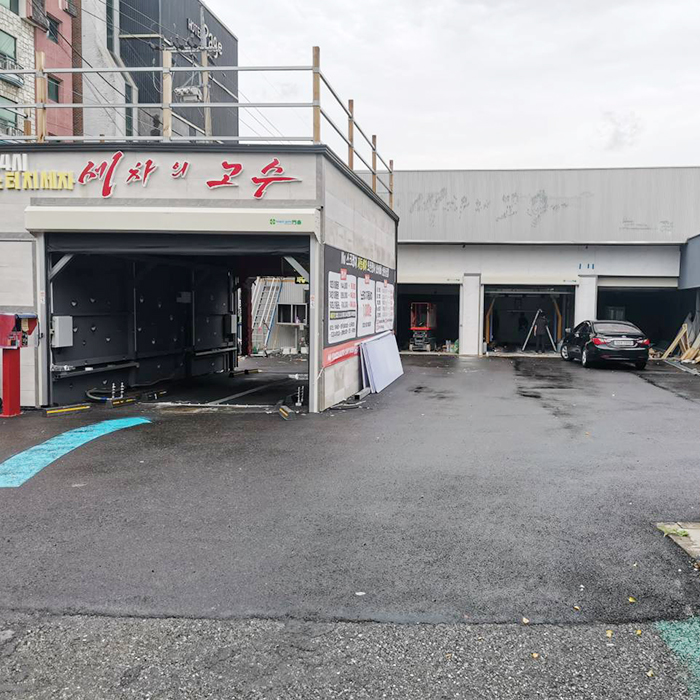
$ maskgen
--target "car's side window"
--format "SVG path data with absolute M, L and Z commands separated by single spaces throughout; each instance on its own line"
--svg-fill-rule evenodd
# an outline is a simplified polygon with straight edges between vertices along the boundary
M 574 328 L 574 334 L 582 334 L 586 325 L 585 321 Z

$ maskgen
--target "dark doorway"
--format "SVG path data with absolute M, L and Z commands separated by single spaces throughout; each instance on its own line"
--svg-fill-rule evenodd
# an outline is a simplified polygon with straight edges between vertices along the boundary
M 688 313 L 695 310 L 695 290 L 683 290 L 663 288 L 598 288 L 598 298 L 597 315 L 599 319 L 624 320 L 635 324 L 647 335 L 653 344 L 663 341 L 672 341 Z
M 508 287 L 486 286 L 485 291 L 484 316 L 484 337 L 488 350 L 498 350 L 504 352 L 520 352 L 523 347 L 538 310 L 542 310 L 547 317 L 552 339 L 555 344 L 561 339 L 565 328 L 573 324 L 574 298 L 574 287 Z M 532 337 L 529 344 L 534 344 Z
M 436 314 L 437 326 L 434 333 L 438 349 L 444 349 L 447 343 L 456 344 L 459 338 L 459 285 L 399 284 L 398 289 L 397 330 L 398 345 L 401 350 L 408 350 L 412 338 L 411 323 L 411 303 L 416 302 L 428 302 L 436 304 Z
M 214 403 L 239 393 L 232 383 L 241 383 L 237 369 L 241 355 L 247 355 L 251 337 L 250 283 L 256 276 L 291 274 L 285 256 L 291 256 L 308 267 L 308 237 L 286 237 L 218 236 L 180 234 L 102 235 L 56 234 L 48 237 L 47 248 L 51 342 L 51 403 L 55 405 L 102 399 L 107 395 L 142 395 L 154 388 L 167 389 L 170 398 L 179 386 L 201 403 Z M 300 379 L 307 369 L 295 366 Z M 278 380 L 280 393 L 287 390 Z

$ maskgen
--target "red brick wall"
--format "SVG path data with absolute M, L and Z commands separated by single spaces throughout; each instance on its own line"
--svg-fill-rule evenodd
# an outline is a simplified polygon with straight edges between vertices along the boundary
M 40 29 L 35 29 L 35 45 L 36 51 L 43 51 L 46 56 L 46 69 L 48 74 L 52 75 L 51 68 L 64 68 L 73 66 L 73 52 L 72 41 L 73 33 L 72 22 L 73 18 L 61 8 L 65 4 L 64 0 L 46 0 L 46 13 L 60 22 L 59 29 L 60 33 L 58 44 L 49 39 L 46 32 Z M 73 119 L 72 110 L 64 109 L 49 109 L 47 117 L 49 134 L 56 136 L 73 134 Z M 54 77 L 61 81 L 59 92 L 59 103 L 72 103 L 73 95 L 73 83 L 71 74 L 56 74 Z

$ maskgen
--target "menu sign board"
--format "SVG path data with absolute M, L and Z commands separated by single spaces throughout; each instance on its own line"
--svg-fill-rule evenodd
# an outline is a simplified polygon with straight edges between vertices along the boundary
M 396 274 L 394 270 L 357 255 L 326 245 L 324 258 L 326 275 L 325 285 L 326 311 L 324 342 L 324 367 L 358 354 L 359 342 L 379 333 L 394 329 L 394 298 Z

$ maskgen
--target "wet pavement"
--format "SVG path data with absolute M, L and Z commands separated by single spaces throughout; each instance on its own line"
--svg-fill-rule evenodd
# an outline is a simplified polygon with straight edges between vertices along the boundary
M 88 658 L 100 644 L 75 650 L 76 639 L 101 637 L 113 623 L 114 641 L 158 657 L 157 640 L 177 629 L 166 648 L 214 656 L 216 643 L 197 638 L 204 626 L 229 640 L 239 634 L 252 645 L 223 659 L 222 678 L 238 677 L 241 697 L 337 697 L 345 678 L 357 697 L 373 697 L 382 677 L 359 672 L 352 686 L 349 645 L 368 644 L 358 666 L 396 655 L 395 672 L 415 667 L 415 684 L 385 667 L 386 697 L 431 697 L 418 691 L 437 673 L 446 675 L 442 697 L 687 698 L 690 668 L 663 640 L 653 621 L 690 620 L 700 611 L 700 576 L 686 555 L 654 529 L 655 521 L 698 520 L 700 505 L 692 460 L 698 449 L 699 378 L 655 362 L 644 372 L 624 368 L 589 369 L 550 358 L 470 359 L 405 356 L 406 376 L 358 409 L 282 421 L 274 415 L 169 414 L 149 405 L 108 414 L 147 416 L 152 422 L 83 446 L 42 471 L 18 489 L 0 489 L 0 630 L 21 627 L 31 644 L 11 652 L 35 689 L 42 687 L 32 654 L 57 635 L 56 664 L 67 663 L 61 643 Z M 95 414 L 47 419 L 34 414 L 0 423 L 0 460 L 63 431 L 98 419 Z M 64 697 L 129 697 L 106 663 L 95 662 L 93 695 L 68 694 Z M 490 638 L 504 675 L 494 671 L 492 690 L 469 660 L 481 658 L 472 637 Z M 135 698 L 150 687 L 156 697 L 175 697 L 164 661 L 144 685 L 126 684 Z M 187 697 L 222 697 L 213 670 L 201 671 L 211 685 L 202 689 L 185 663 Z M 461 671 L 436 662 L 445 638 L 459 640 Z M 296 647 L 285 635 L 292 622 L 310 627 Z M 519 696 L 505 681 L 516 677 L 532 690 Z M 579 654 L 582 675 L 566 676 L 566 666 Z M 604 632 L 617 626 L 625 633 L 610 640 Z M 292 675 L 278 674 L 280 655 Z M 536 649 L 548 638 L 554 641 L 545 654 Z M 143 619 L 137 630 L 123 618 Z M 70 664 L 59 676 L 69 683 Z

